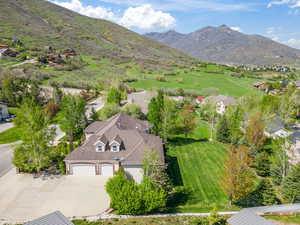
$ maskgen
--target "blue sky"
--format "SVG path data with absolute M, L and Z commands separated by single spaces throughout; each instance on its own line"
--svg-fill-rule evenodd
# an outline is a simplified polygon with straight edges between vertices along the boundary
M 139 33 L 143 33 L 153 31 L 163 31 L 173 29 L 183 33 L 191 32 L 206 26 L 217 26 L 225 24 L 244 33 L 251 34 L 260 34 L 277 41 L 300 49 L 300 0 L 202 0 L 49 0 L 49 1 L 91 17 L 109 20 L 119 24 Z

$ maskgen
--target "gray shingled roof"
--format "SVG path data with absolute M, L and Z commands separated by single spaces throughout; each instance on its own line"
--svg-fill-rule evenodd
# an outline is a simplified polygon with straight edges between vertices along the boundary
M 57 211 L 52 213 L 34 220 L 26 223 L 23 225 L 74 225 L 69 219 L 64 216 L 61 212 Z
M 164 154 L 162 141 L 160 137 L 149 134 L 145 131 L 150 128 L 149 122 L 139 120 L 124 114 L 120 113 L 108 120 L 103 122 L 96 122 L 92 124 L 86 129 L 86 133 L 91 134 L 84 143 L 68 155 L 65 159 L 66 162 L 71 161 L 110 162 L 114 162 L 116 158 L 121 159 L 123 165 L 141 165 L 143 161 L 145 150 L 151 149 L 158 153 L 160 162 L 164 164 Z M 116 141 L 121 142 L 122 146 L 119 152 L 111 152 L 108 145 L 105 152 L 96 152 L 95 145 L 99 140 L 103 139 L 104 134 L 109 143 L 115 140 Z
M 268 220 L 261 216 L 260 215 L 274 214 L 283 213 L 292 213 L 299 212 L 300 210 L 300 204 L 281 204 L 283 205 L 278 205 L 266 206 L 247 208 L 242 210 L 227 220 L 227 222 L 231 225 L 274 225 L 273 221 Z
M 250 210 L 244 209 L 244 210 L 228 219 L 227 222 L 231 225 L 275 225 L 274 223 L 254 213 Z
M 283 121 L 278 118 L 276 119 L 275 119 L 271 121 L 267 124 L 266 131 L 270 133 L 274 133 L 285 128 L 285 125 Z

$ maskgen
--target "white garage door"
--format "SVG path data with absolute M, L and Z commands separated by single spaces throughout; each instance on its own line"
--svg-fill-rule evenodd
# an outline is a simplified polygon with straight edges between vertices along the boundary
M 113 165 L 106 164 L 108 165 L 102 165 L 101 170 L 101 175 L 103 176 L 112 177 L 113 175 Z
M 95 165 L 84 165 L 76 164 L 78 165 L 73 165 L 72 167 L 73 171 L 73 175 L 78 176 L 95 176 L 96 174 Z

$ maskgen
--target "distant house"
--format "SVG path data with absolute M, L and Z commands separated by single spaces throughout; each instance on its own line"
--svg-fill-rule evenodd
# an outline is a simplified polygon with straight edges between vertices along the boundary
M 264 134 L 265 133 L 266 136 L 272 138 L 284 138 L 289 136 L 290 134 L 290 132 L 285 129 L 285 125 L 283 121 L 279 119 L 275 119 L 271 121 L 267 124 Z
M 0 48 L 0 59 L 6 56 L 12 57 L 16 57 L 18 54 L 18 52 L 11 49 L 7 47 L 3 47 L 5 48 Z
M 205 97 L 203 96 L 198 96 L 195 98 L 195 102 L 199 105 L 205 100 Z
M 265 84 L 264 82 L 255 82 L 257 83 L 253 83 L 252 86 L 256 88 L 259 88 Z
M 34 220 L 26 223 L 23 225 L 74 225 L 70 220 L 63 215 L 60 211 L 56 211 L 56 212 L 51 213 L 47 215 Z
M 223 115 L 225 112 L 228 106 L 236 104 L 236 100 L 232 97 L 221 95 L 217 96 L 210 96 L 204 99 L 203 104 L 210 103 L 215 104 L 216 106 L 216 112 L 219 114 Z
M 3 121 L 9 118 L 10 117 L 7 106 L 5 105 L 0 104 L 0 121 Z
M 120 113 L 107 120 L 95 122 L 88 126 L 85 130 L 86 139 L 84 143 L 68 155 L 65 160 L 67 174 L 78 176 L 94 176 L 98 175 L 108 177 L 112 177 L 121 165 L 130 179 L 131 178 L 138 183 L 142 182 L 143 174 L 143 162 L 145 153 L 148 149 L 157 152 L 158 158 L 161 165 L 164 165 L 164 157 L 163 144 L 160 137 L 149 134 L 150 124 L 146 121 L 138 120 L 122 113 Z
M 295 81 L 294 83 L 296 87 L 296 88 L 300 89 L 300 81 Z

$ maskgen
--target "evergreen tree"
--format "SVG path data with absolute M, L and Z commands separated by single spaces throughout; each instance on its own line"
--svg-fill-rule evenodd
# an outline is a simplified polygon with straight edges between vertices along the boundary
M 275 190 L 270 180 L 268 179 L 263 179 L 259 185 L 259 186 L 256 191 L 258 195 L 256 198 L 256 200 L 260 202 L 260 205 L 266 205 L 264 206 L 271 205 L 275 205 L 279 203 L 279 201 L 276 195 Z
M 149 121 L 153 126 L 153 128 L 152 129 L 154 134 L 158 135 L 161 133 L 162 129 L 163 112 L 164 106 L 164 95 L 162 90 L 159 90 L 158 93 L 157 97 L 152 98 L 149 104 L 148 109 L 148 113 L 147 117 Z
M 230 133 L 228 121 L 225 115 L 223 116 L 222 116 L 218 123 L 217 128 L 216 139 L 221 142 L 228 143 L 226 142 L 230 142 Z
M 256 170 L 256 173 L 260 176 L 265 177 L 270 175 L 270 165 L 271 163 L 269 158 L 270 158 L 269 154 L 265 152 L 261 152 L 256 155 L 255 160 L 254 166 Z
M 297 164 L 297 165 L 293 167 L 286 177 L 283 182 L 283 196 L 288 202 L 293 203 L 299 203 L 300 201 L 300 163 Z

